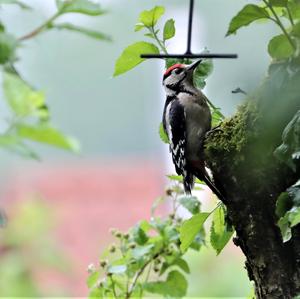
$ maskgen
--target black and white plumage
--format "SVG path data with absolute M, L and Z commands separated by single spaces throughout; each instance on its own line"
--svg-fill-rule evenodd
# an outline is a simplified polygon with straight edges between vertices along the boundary
M 190 195 L 193 185 L 195 176 L 204 181 L 217 196 L 221 198 L 221 194 L 212 182 L 205 168 L 203 149 L 203 144 L 206 134 L 211 128 L 211 113 L 207 103 L 207 99 L 203 93 L 194 86 L 193 81 L 193 72 L 201 60 L 199 60 L 190 65 L 176 64 L 167 69 L 164 75 L 163 82 L 167 94 L 163 115 L 163 127 L 169 138 L 170 146 L 170 150 L 177 174 L 182 175 L 185 192 Z
M 187 142 L 186 137 L 186 124 L 184 107 L 180 103 L 175 97 L 171 97 L 166 105 L 164 114 L 163 123 L 164 128 L 169 138 L 170 144 L 170 150 L 172 154 L 172 158 L 177 174 L 184 176 L 184 187 L 186 192 L 190 193 L 193 185 L 193 176 L 191 176 L 187 170 L 186 149 Z

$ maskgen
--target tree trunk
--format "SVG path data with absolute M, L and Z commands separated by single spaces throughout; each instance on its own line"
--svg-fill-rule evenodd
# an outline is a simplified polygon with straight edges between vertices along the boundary
M 291 75 L 288 70 L 287 64 L 278 64 L 272 66 L 269 71 L 269 76 L 264 82 L 255 95 L 248 97 L 246 102 L 232 118 L 225 120 L 221 126 L 222 131 L 216 131 L 208 137 L 205 150 L 207 163 L 211 169 L 217 186 L 225 196 L 228 215 L 228 221 L 232 223 L 236 231 L 235 244 L 240 247 L 246 258 L 245 266 L 248 272 L 249 279 L 254 281 L 256 298 L 292 298 L 300 294 L 300 229 L 298 225 L 292 229 L 292 239 L 284 244 L 277 224 L 278 218 L 275 213 L 276 202 L 279 195 L 299 179 L 299 173 L 293 171 L 275 158 L 273 154 L 275 148 L 282 143 L 281 136 L 285 127 L 300 107 L 300 78 L 299 71 Z

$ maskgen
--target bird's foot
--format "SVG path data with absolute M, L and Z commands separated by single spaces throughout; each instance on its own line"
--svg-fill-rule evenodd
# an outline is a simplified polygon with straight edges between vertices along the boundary
M 213 128 L 205 134 L 205 139 L 207 139 L 210 135 L 215 133 L 218 132 L 223 132 L 223 130 L 219 127 L 222 125 L 219 125 Z

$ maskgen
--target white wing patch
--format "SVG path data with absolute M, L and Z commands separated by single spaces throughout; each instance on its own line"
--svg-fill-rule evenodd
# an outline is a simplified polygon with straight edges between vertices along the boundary
M 176 134 L 173 134 L 172 130 L 173 128 L 171 124 L 170 117 L 170 111 L 171 107 L 174 102 L 173 101 L 168 104 L 168 105 L 166 109 L 166 123 L 167 133 L 169 138 L 170 144 L 170 151 L 172 154 L 173 162 L 174 162 L 177 173 L 182 175 L 185 176 L 187 175 L 186 166 L 185 148 L 186 146 L 186 134 L 184 130 L 181 132 L 177 132 L 177 139 L 173 138 L 173 135 L 176 135 Z M 184 119 L 177 119 L 177 121 L 184 122 Z M 178 135 L 180 135 L 180 139 L 178 139 Z M 179 126 L 177 125 L 177 130 Z M 184 115 L 185 117 L 185 112 Z

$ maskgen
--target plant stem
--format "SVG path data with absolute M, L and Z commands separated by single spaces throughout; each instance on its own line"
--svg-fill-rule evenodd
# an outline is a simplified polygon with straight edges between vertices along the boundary
M 219 109 L 219 108 L 216 107 L 210 100 L 206 98 L 207 101 L 209 105 L 209 107 L 210 105 L 213 110 L 218 110 L 218 112 L 223 119 L 225 118 L 225 114 L 224 116 Z
M 294 21 L 289 7 L 288 6 L 287 4 L 286 8 L 290 22 L 293 27 L 294 25 Z
M 137 282 L 140 277 L 143 273 L 144 271 L 151 262 L 161 254 L 163 250 L 156 254 L 143 265 L 136 273 L 133 279 L 132 283 L 129 288 L 126 294 L 126 295 L 125 299 L 129 299 L 131 296 L 132 292 L 133 292 Z
M 114 297 L 116 299 L 118 298 L 117 293 L 116 295 L 115 283 L 113 279 L 112 274 L 110 277 L 112 284 L 112 289 Z
M 166 48 L 162 42 L 158 37 L 153 27 L 147 27 L 150 32 L 152 33 L 154 38 L 157 42 L 159 46 L 163 52 L 164 54 L 168 54 L 167 50 L 166 49 Z
M 271 11 L 273 15 L 274 16 L 276 21 L 275 23 L 279 26 L 286 37 L 293 48 L 295 51 L 296 47 L 291 37 L 286 30 L 277 14 L 272 5 L 268 0 L 263 0 L 263 1 Z M 273 20 L 272 18 L 271 20 Z
M 51 24 L 56 18 L 60 16 L 60 11 L 58 11 L 50 18 L 41 25 L 32 31 L 25 35 L 18 38 L 19 41 L 22 41 L 30 39 L 36 36 L 41 33 L 48 28 Z

